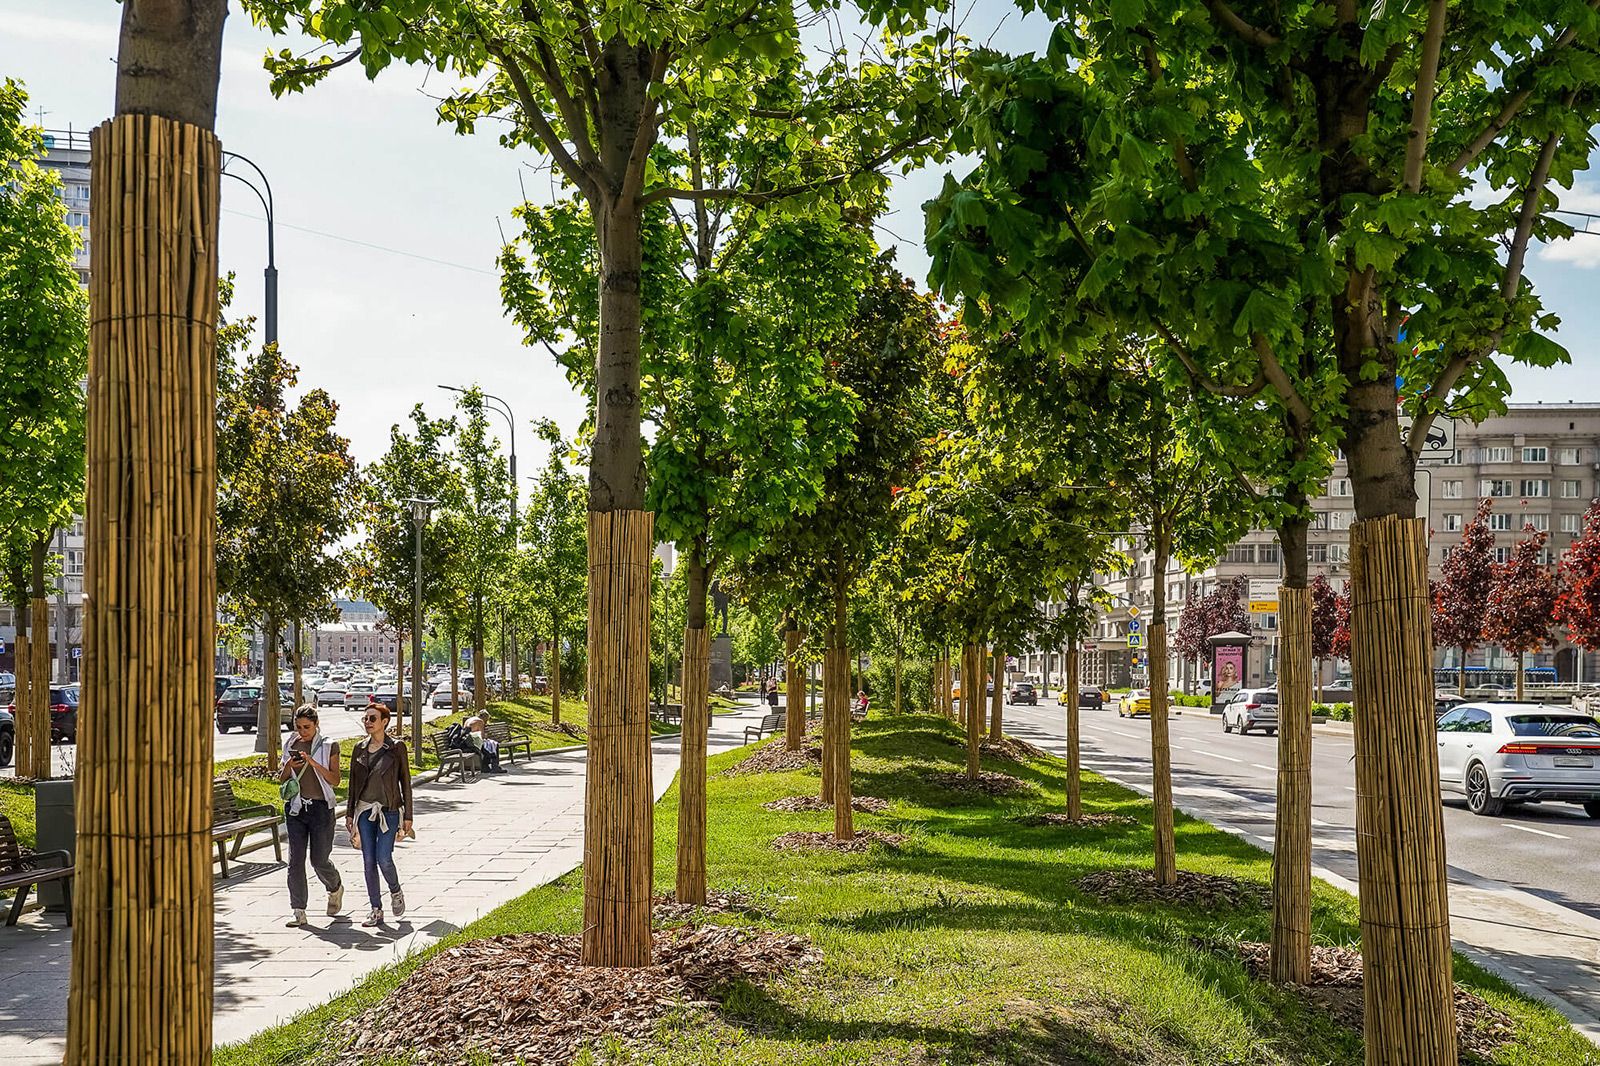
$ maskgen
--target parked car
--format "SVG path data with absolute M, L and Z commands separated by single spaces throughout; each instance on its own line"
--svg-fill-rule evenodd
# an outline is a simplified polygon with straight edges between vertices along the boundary
M 263 691 L 261 687 L 246 685 L 233 685 L 217 697 L 214 708 L 214 719 L 217 730 L 224 734 L 236 726 L 248 732 L 254 732 L 258 723 L 258 708 Z
M 76 743 L 76 718 L 80 688 L 74 684 L 62 686 L 52 685 L 49 690 L 51 740 L 58 743 Z M 13 729 L 15 712 L 14 691 L 4 709 L 13 718 Z
M 1435 709 L 1436 719 L 1458 706 L 1462 705 L 1467 702 L 1466 698 L 1456 693 L 1448 692 L 1436 692 L 1435 699 Z
M 1150 690 L 1141 688 L 1132 690 L 1123 696 L 1118 704 L 1118 717 L 1136 717 L 1141 714 L 1148 716 L 1151 712 L 1151 695 Z
M 403 696 L 399 692 L 392 684 L 377 688 L 373 694 L 373 698 L 380 704 L 389 708 L 392 713 L 396 715 L 402 714 L 409 705 L 409 693 Z
M 0 767 L 9 766 L 13 758 L 15 743 L 15 723 L 13 715 L 8 711 L 0 711 Z
M 450 685 L 446 684 L 435 691 L 429 699 L 430 706 L 436 709 L 456 709 Z
M 1585 714 L 1534 704 L 1467 702 L 1447 712 L 1436 723 L 1441 790 L 1465 795 L 1468 810 L 1482 816 L 1499 816 L 1507 805 L 1547 801 L 1580 804 L 1591 818 L 1600 819 L 1600 724 Z
M 223 675 L 216 675 L 214 678 L 214 699 L 220 698 L 222 695 L 235 681 L 234 677 Z
M 343 700 L 343 704 L 346 709 L 360 709 L 367 706 L 375 692 L 375 688 L 371 682 L 352 682 L 347 687 Z
M 1278 724 L 1277 716 L 1278 694 L 1275 690 L 1253 689 L 1240 689 L 1233 693 L 1223 707 L 1222 714 L 1224 732 L 1238 731 L 1240 735 L 1245 735 L 1252 729 L 1259 729 L 1276 736 Z
M 1008 702 L 1014 705 L 1026 704 L 1034 706 L 1038 705 L 1038 692 L 1032 683 L 1023 681 L 1013 684 L 1008 697 Z
M 316 702 L 318 706 L 341 706 L 345 703 L 346 691 L 346 686 L 338 683 L 331 683 L 318 689 L 316 693 Z

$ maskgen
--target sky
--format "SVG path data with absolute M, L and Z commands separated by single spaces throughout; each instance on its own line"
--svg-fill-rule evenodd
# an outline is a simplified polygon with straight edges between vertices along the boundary
M 235 3 L 226 27 L 217 130 L 225 148 L 250 157 L 271 180 L 276 212 L 281 345 L 300 369 L 301 388 L 324 387 L 341 406 L 339 424 L 358 460 L 370 463 L 386 450 L 390 427 L 420 401 L 434 415 L 449 413 L 453 397 L 436 386 L 476 384 L 507 401 L 517 418 L 519 467 L 524 476 L 536 473 L 540 459 L 530 423 L 552 417 L 569 435 L 582 419 L 584 403 L 543 348 L 527 348 L 501 306 L 495 260 L 517 203 L 549 196 L 550 176 L 534 152 L 504 150 L 490 132 L 464 137 L 436 123 L 433 99 L 457 84 L 450 76 L 396 66 L 369 83 L 356 65 L 345 68 L 308 93 L 274 100 L 260 61 L 265 51 L 310 46 L 304 39 L 276 39 L 254 27 Z M 0 76 L 23 81 L 37 122 L 48 128 L 89 129 L 109 116 L 121 6 L 113 0 L 0 0 Z M 1514 403 L 1600 399 L 1600 234 L 1537 250 L 1529 274 L 1563 323 L 1557 337 L 1573 354 L 1573 365 L 1550 370 L 1510 369 Z M 224 181 L 220 252 L 222 269 L 239 277 L 233 314 L 259 313 L 267 242 L 261 208 L 249 188 Z M 898 263 L 912 278 L 925 279 L 929 262 L 920 247 L 923 202 L 938 190 L 944 166 L 896 179 L 879 240 L 899 247 Z M 1037 21 L 1020 19 L 1009 0 L 973 0 L 963 31 L 1012 52 L 1036 48 L 1044 36 Z M 1563 195 L 1563 206 L 1600 213 L 1600 176 Z

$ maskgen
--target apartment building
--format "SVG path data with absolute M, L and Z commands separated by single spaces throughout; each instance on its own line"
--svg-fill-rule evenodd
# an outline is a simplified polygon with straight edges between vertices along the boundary
M 1419 513 L 1430 522 L 1430 575 L 1435 578 L 1482 497 L 1494 501 L 1490 517 L 1498 561 L 1505 561 L 1527 525 L 1549 533 L 1546 561 L 1553 564 L 1581 531 L 1583 511 L 1600 493 L 1600 403 L 1513 404 L 1505 414 L 1476 425 L 1456 424 L 1453 454 L 1421 464 L 1418 475 Z M 1126 545 L 1134 559 L 1128 573 L 1102 576 L 1096 582 L 1113 598 L 1113 606 L 1096 623 L 1093 639 L 1086 644 L 1081 666 L 1084 684 L 1127 685 L 1148 678 L 1148 662 L 1139 665 L 1154 597 L 1153 558 Z M 1274 581 L 1281 576 L 1281 550 L 1271 530 L 1255 530 L 1240 540 L 1211 568 L 1188 574 L 1174 562 L 1160 578 L 1165 582 L 1169 632 L 1173 632 L 1191 590 L 1200 597 L 1237 578 Z M 1349 529 L 1356 517 L 1351 484 L 1342 460 L 1336 463 L 1324 494 L 1314 504 L 1315 515 L 1308 541 L 1311 575 L 1324 574 L 1340 589 L 1348 578 Z M 1600 683 L 1600 654 L 1583 652 L 1552 630 L 1552 643 L 1525 663 L 1549 681 Z M 1246 670 L 1247 685 L 1274 684 L 1277 670 L 1277 614 L 1253 613 Z M 1039 650 L 1020 657 L 1013 670 L 1059 680 L 1063 660 L 1059 650 Z M 1493 646 L 1474 650 L 1465 665 L 1514 673 L 1516 658 Z M 1169 675 L 1179 688 L 1198 680 L 1195 665 L 1169 657 Z M 1458 665 L 1456 648 L 1435 648 L 1435 667 L 1450 670 Z M 1344 663 L 1325 663 L 1324 674 L 1329 679 L 1344 671 Z M 1135 647 L 1129 648 L 1130 621 L 1134 623 Z

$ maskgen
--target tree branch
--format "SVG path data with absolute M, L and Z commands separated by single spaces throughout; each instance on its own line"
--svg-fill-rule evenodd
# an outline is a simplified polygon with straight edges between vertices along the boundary
M 1403 185 L 1406 190 L 1416 193 L 1421 188 L 1438 71 L 1445 27 L 1447 0 L 1430 0 L 1427 23 L 1422 44 L 1422 56 L 1413 95 L 1411 122 L 1407 144 L 1403 175 Z
M 361 54 L 360 47 L 336 59 L 321 62 L 306 68 L 299 73 L 305 76 L 316 77 L 349 64 L 358 58 Z
M 645 100 L 629 156 L 629 168 L 622 183 L 621 198 L 626 201 L 640 196 L 643 188 L 649 146 L 654 143 L 657 133 L 655 118 L 659 100 L 648 92 L 649 85 L 658 85 L 662 83 L 672 56 L 669 45 L 663 43 L 654 54 L 650 76 L 646 88 Z M 649 197 L 641 200 L 641 205 L 649 202 Z
M 1294 416 L 1303 425 L 1309 427 L 1314 421 L 1311 410 L 1283 368 L 1270 341 L 1261 333 L 1254 333 L 1251 338 L 1253 347 L 1260 359 L 1262 372 Z
M 1191 192 L 1198 191 L 1198 181 L 1196 171 L 1192 161 L 1189 157 L 1185 140 L 1180 136 L 1174 136 L 1172 142 L 1172 151 L 1174 160 L 1185 189 Z M 1148 72 L 1153 86 L 1157 86 L 1163 81 L 1163 71 L 1153 40 L 1147 38 L 1143 48 Z
M 900 141 L 853 169 L 809 182 L 804 182 L 763 191 L 731 188 L 714 188 L 697 190 L 672 187 L 659 188 L 644 196 L 642 201 L 646 204 L 664 199 L 695 200 L 737 200 L 748 203 L 766 203 L 839 185 L 853 177 L 875 170 L 904 151 L 926 140 L 928 135 L 919 135 Z
M 1259 365 L 1255 377 L 1249 385 L 1242 386 L 1221 384 L 1204 372 L 1187 348 L 1163 322 L 1155 320 L 1154 324 L 1157 331 L 1166 342 L 1182 365 L 1192 385 L 1212 395 L 1233 398 L 1247 398 L 1260 393 L 1268 384 L 1265 372 Z
M 1224 0 L 1205 0 L 1207 8 L 1218 23 L 1244 42 L 1257 47 L 1270 47 L 1279 43 L 1279 37 L 1248 22 L 1235 13 Z
M 551 125 L 542 108 L 534 96 L 526 76 L 517 62 L 498 42 L 490 42 L 488 49 L 497 59 L 511 82 L 520 102 L 525 117 L 567 179 L 587 197 L 592 200 L 596 187 L 590 176 L 568 150 L 564 142 Z

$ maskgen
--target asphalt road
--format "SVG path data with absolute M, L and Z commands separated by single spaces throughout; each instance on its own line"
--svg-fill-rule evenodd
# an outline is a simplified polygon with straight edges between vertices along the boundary
M 1526 805 L 1494 818 L 1472 815 L 1459 797 L 1444 799 L 1448 865 L 1455 881 L 1462 873 L 1532 893 L 1558 904 L 1600 919 L 1600 820 L 1589 819 L 1580 807 L 1558 803 Z M 1276 741 L 1275 736 L 1223 734 L 1220 716 L 1185 708 L 1183 714 L 1169 717 L 1175 796 L 1179 805 L 1231 830 L 1272 840 L 1275 805 Z M 1354 749 L 1351 738 L 1317 726 L 1313 731 L 1313 841 L 1317 864 L 1356 881 Z M 1083 767 L 1127 786 L 1148 790 L 1151 784 L 1149 720 L 1120 718 L 1111 708 L 1081 712 Z M 1065 716 L 1052 695 L 1037 707 L 1007 706 L 1006 732 L 1057 753 L 1064 751 Z

